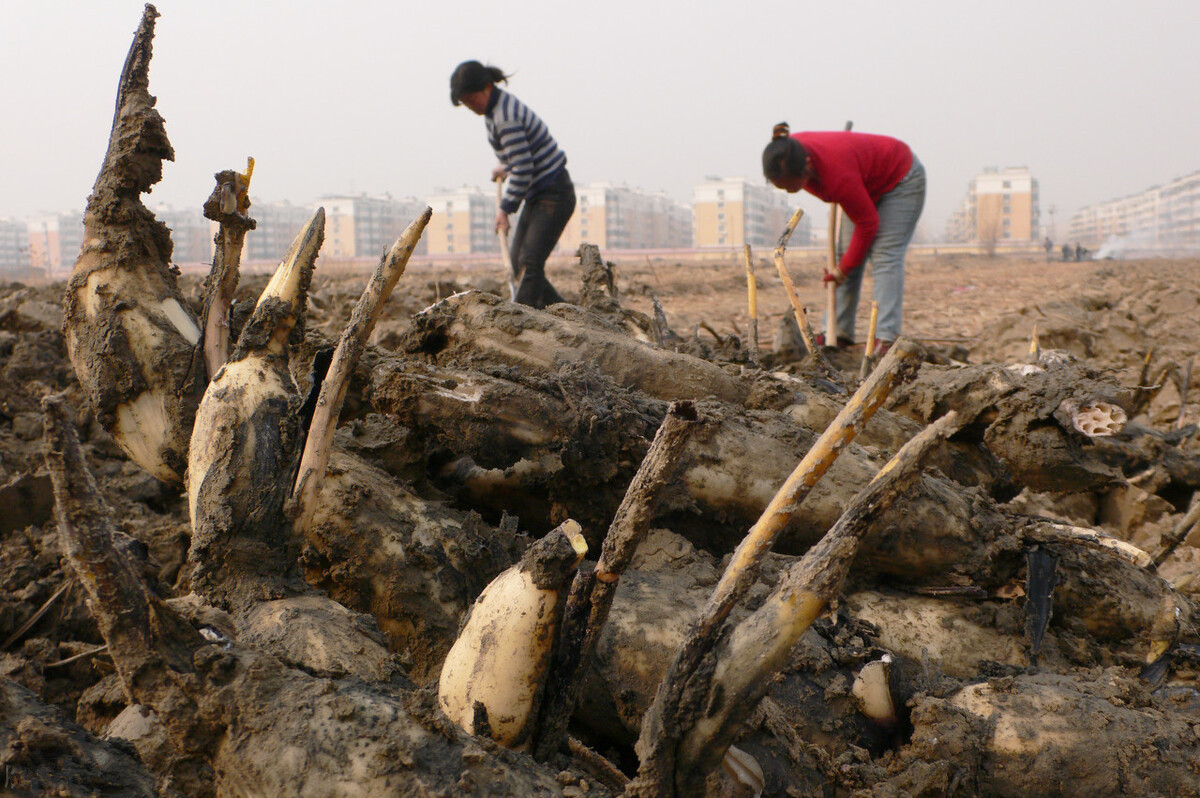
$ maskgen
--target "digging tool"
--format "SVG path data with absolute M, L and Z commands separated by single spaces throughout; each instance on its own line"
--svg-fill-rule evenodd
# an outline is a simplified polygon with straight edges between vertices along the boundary
M 516 274 L 514 270 L 509 247 L 508 234 L 506 230 L 498 230 L 497 235 L 499 239 L 503 264 L 506 268 L 510 290 L 510 299 L 515 301 L 517 290 Z M 499 209 L 503 196 L 504 179 L 502 175 L 495 179 L 497 194 L 497 208 Z
M 836 299 L 837 283 L 830 281 L 827 285 L 826 304 L 826 322 L 825 341 L 827 346 L 837 346 L 839 332 L 837 321 L 837 303 Z M 840 206 L 835 203 L 830 210 L 828 234 L 828 261 L 826 270 L 828 274 L 835 274 L 838 267 L 837 260 L 838 238 L 840 223 Z M 845 125 L 845 131 L 851 131 L 853 123 L 848 120 Z

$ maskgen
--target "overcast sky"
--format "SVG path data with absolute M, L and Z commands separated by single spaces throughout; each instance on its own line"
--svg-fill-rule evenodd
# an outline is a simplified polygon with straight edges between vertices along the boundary
M 515 73 L 508 88 L 540 114 L 565 150 L 576 184 L 605 180 L 668 193 L 690 203 L 692 186 L 710 175 L 761 180 L 760 154 L 774 123 L 786 119 L 794 130 L 840 129 L 850 119 L 855 130 L 893 135 L 909 143 L 926 165 L 930 185 L 922 226 L 935 237 L 983 167 L 1028 166 L 1040 184 L 1043 219 L 1053 206 L 1060 234 L 1075 208 L 1133 193 L 1200 168 L 1200 1 L 1071 0 L 802 2 L 798 0 L 598 0 L 594 2 L 307 0 L 161 0 L 150 82 L 178 157 L 147 202 L 197 207 L 211 191 L 213 173 L 257 158 L 252 194 L 259 201 L 311 202 L 322 194 L 361 192 L 423 197 L 440 188 L 485 184 L 494 161 L 480 117 L 448 103 L 448 78 L 456 63 L 473 57 Z M 0 216 L 20 217 L 83 207 L 107 144 L 118 75 L 144 4 L 130 0 L 0 0 L 0 145 Z

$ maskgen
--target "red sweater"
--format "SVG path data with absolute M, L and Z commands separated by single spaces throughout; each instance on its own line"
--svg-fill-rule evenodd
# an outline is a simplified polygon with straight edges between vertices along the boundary
M 876 204 L 881 197 L 894 188 L 910 171 L 913 159 L 910 148 L 902 141 L 882 135 L 838 131 L 834 132 L 798 132 L 791 136 L 804 146 L 811 158 L 815 174 L 804 189 L 821 200 L 839 204 L 855 226 L 851 241 L 839 264 L 842 271 L 848 273 L 863 263 L 878 232 L 879 220 Z

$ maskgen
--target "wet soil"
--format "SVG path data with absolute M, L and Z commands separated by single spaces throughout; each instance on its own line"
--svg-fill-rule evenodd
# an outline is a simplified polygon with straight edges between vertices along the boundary
M 143 789 L 142 776 L 123 766 L 124 748 L 104 760 L 124 778 L 81 780 L 83 743 L 36 731 L 46 710 L 26 708 L 32 696 L 97 734 L 124 706 L 100 636 L 60 551 L 42 450 L 39 400 L 47 393 L 64 393 L 92 469 L 141 572 L 163 597 L 188 589 L 182 567 L 191 538 L 185 497 L 133 465 L 87 410 L 61 335 L 64 284 L 32 286 L 0 283 L 0 680 L 7 688 L 0 724 L 7 746 L 0 758 L 27 781 L 14 783 L 22 795 L 52 788 L 71 794 Z M 1200 716 L 1194 695 L 1196 668 L 1183 662 L 1168 685 L 1175 700 L 1140 685 L 1127 669 L 1112 673 L 1083 670 L 1098 664 L 1071 655 L 1072 640 L 1081 633 L 1066 620 L 1054 634 L 1056 671 L 1079 671 L 1071 684 L 1024 674 L 1029 665 L 1019 652 L 982 682 L 986 695 L 951 695 L 962 674 L 949 678 L 915 654 L 908 669 L 926 676 L 910 679 L 911 711 L 924 725 L 908 747 L 898 748 L 857 732 L 820 752 L 800 741 L 781 758 L 807 761 L 802 783 L 849 795 L 1026 794 L 1055 780 L 1054 794 L 1101 794 L 1120 780 L 1093 774 L 1072 787 L 1047 764 L 1020 773 L 1023 750 L 995 742 L 996 718 L 1036 715 L 1049 705 L 1095 716 L 1096 733 L 1107 727 L 1109 756 L 1135 765 L 1122 771 L 1128 783 L 1158 794 L 1196 795 L 1198 789 L 1154 775 L 1186 773 L 1200 744 Z M 945 256 L 913 258 L 907 275 L 906 334 L 925 343 L 939 362 L 1012 363 L 1026 357 L 1035 328 L 1041 348 L 1064 350 L 1129 387 L 1139 384 L 1150 351 L 1149 383 L 1171 363 L 1183 375 L 1200 345 L 1200 259 L 1079 263 Z M 728 262 L 615 261 L 615 282 L 623 307 L 653 316 L 653 298 L 660 300 L 669 324 L 691 351 L 745 353 L 748 325 L 744 269 L 732 255 Z M 1190 495 L 1143 488 L 1065 494 L 1025 489 L 1009 507 L 1102 529 L 1149 550 L 1180 520 Z M 373 342 L 386 349 L 402 345 L 416 312 L 458 290 L 504 290 L 490 270 L 412 264 L 382 316 Z M 365 275 L 326 275 L 319 266 L 310 291 L 308 330 L 336 339 L 365 283 Z M 1184 398 L 1168 374 L 1136 423 L 1164 432 L 1200 422 L 1200 368 L 1193 368 Z M 769 362 L 780 321 L 791 313 L 779 278 L 765 261 L 758 265 L 761 348 Z M 834 672 L 805 663 L 827 656 L 801 654 L 777 692 L 786 693 L 797 679 L 841 708 L 847 691 Z M 1190 539 L 1159 569 L 1184 595 L 1200 596 L 1200 540 Z M 822 305 L 819 260 L 801 250 L 788 260 L 802 300 L 814 309 Z M 618 702 L 592 725 L 596 736 L 620 729 L 614 758 L 627 757 L 634 710 Z M 956 620 L 1018 633 L 1020 620 L 973 605 L 940 624 L 952 629 Z M 851 635 L 856 652 L 879 645 L 904 650 L 904 629 Z M 578 265 L 555 263 L 548 274 L 568 299 L 578 298 Z M 238 290 L 234 326 L 266 282 L 265 276 L 245 275 Z M 1087 745 L 1070 742 L 1056 766 L 1083 775 L 1088 768 Z M 377 457 L 411 473 L 420 466 L 404 456 L 402 439 Z M 344 411 L 362 429 L 370 424 L 360 385 Z M 1155 771 L 1136 742 L 1148 737 L 1161 740 L 1157 755 L 1172 764 Z M 1062 729 L 1015 728 L 1012 739 L 1062 739 Z M 184 299 L 199 308 L 199 280 L 183 280 Z M 654 684 L 612 687 L 628 703 Z M 913 628 L 911 650 L 920 652 L 929 629 Z M 755 728 L 778 726 L 766 702 Z M 832 353 L 839 364 L 854 367 L 858 353 Z M 829 723 L 840 724 L 850 711 L 836 707 Z M 820 630 L 825 647 L 835 636 L 827 626 Z M 422 662 L 421 676 L 437 673 L 431 662 Z M 795 365 L 778 358 L 771 364 L 786 371 Z M 861 651 L 841 664 L 861 665 Z M 1195 454 L 1195 436 L 1180 447 Z M 1106 706 L 1118 708 L 1108 717 L 1095 714 Z

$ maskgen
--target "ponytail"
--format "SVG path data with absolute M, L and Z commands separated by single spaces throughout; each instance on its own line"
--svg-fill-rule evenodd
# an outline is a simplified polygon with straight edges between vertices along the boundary
M 508 77 L 500 68 L 490 65 L 484 65 L 477 61 L 472 60 L 460 63 L 455 69 L 450 79 L 451 97 L 452 104 L 456 106 L 460 104 L 463 95 L 479 91 L 494 83 L 507 83 Z
M 787 122 L 780 122 L 773 127 L 771 142 L 763 149 L 762 159 L 764 176 L 769 180 L 790 177 L 799 177 L 805 174 L 808 153 L 801 143 L 790 136 L 790 129 Z

